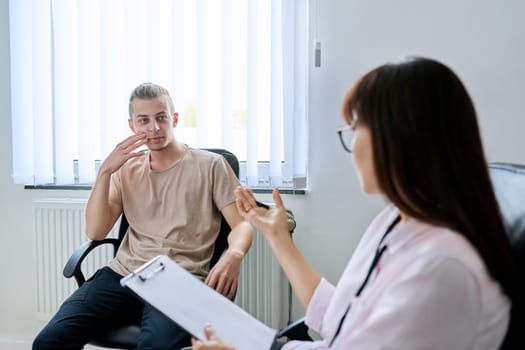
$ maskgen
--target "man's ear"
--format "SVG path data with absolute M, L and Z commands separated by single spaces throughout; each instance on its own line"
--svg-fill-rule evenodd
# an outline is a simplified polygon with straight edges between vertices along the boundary
M 173 115 L 173 123 L 172 125 L 174 129 L 177 126 L 178 122 L 178 120 L 179 116 L 177 112 L 176 111 Z
M 129 127 L 133 133 L 136 133 L 135 127 L 133 122 L 131 118 L 129 120 L 128 118 L 128 123 Z

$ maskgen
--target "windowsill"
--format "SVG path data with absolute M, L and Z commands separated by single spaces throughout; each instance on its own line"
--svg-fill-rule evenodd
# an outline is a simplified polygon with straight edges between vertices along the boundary
M 84 184 L 86 185 L 76 184 L 74 185 L 24 185 L 24 189 L 29 190 L 90 190 L 92 189 L 92 185 Z
M 73 185 L 24 185 L 24 189 L 29 190 L 91 190 L 93 185 L 85 184 L 75 184 Z M 281 194 L 294 195 L 305 195 L 307 191 L 304 189 L 293 189 L 281 188 L 279 190 Z M 272 188 L 250 188 L 255 193 L 261 194 L 265 194 L 272 193 Z

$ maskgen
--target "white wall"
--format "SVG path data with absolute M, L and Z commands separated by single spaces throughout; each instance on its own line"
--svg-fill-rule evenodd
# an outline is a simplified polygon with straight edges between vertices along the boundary
M 389 1 L 325 0 L 311 0 L 313 13 L 311 17 L 313 34 L 322 42 L 322 67 L 310 69 L 310 97 L 309 114 L 310 142 L 309 163 L 310 191 L 307 196 L 286 197 L 287 204 L 296 213 L 298 224 L 296 239 L 298 245 L 317 270 L 330 281 L 336 282 L 361 233 L 382 205 L 382 200 L 361 195 L 349 156 L 340 148 L 334 129 L 343 123 L 338 114 L 341 98 L 355 79 L 378 64 L 412 54 L 431 56 L 449 64 L 461 77 L 474 99 L 489 161 L 504 161 L 525 163 L 524 111 L 525 103 L 525 22 L 520 18 L 525 12 L 525 3 L 518 0 L 497 2 L 489 0 L 438 1 L 406 0 Z M 53 194 L 48 191 L 27 191 L 11 184 L 11 152 L 9 89 L 8 0 L 0 0 L 0 133 L 0 236 L 0 277 L 0 349 L 27 349 L 30 340 L 42 325 L 35 320 L 35 265 L 31 210 L 32 198 Z M 304 310 L 294 302 L 294 317 L 299 316 Z M 64 193 L 76 196 L 82 195 L 77 192 Z
M 0 5 L 0 138 L 0 201 L 0 263 L 0 310 L 0 349 L 27 349 L 28 347 L 16 347 L 26 338 L 32 335 L 34 324 L 34 266 L 30 213 L 27 208 L 32 194 L 23 191 L 20 187 L 11 185 L 10 175 L 11 167 L 10 105 L 9 100 L 10 89 L 9 80 L 8 2 L 7 0 L 1 0 Z

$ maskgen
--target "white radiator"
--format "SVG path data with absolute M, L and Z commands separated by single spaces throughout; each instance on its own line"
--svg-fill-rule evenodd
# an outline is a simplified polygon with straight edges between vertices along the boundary
M 37 290 L 37 317 L 41 320 L 48 320 L 56 311 L 61 304 L 77 287 L 73 278 L 67 279 L 62 275 L 62 271 L 70 254 L 86 240 L 84 211 L 86 200 L 82 198 L 78 199 L 48 198 L 34 202 L 34 213 L 36 252 Z M 243 261 L 237 294 L 235 302 L 240 306 L 262 322 L 277 329 L 283 327 L 288 320 L 288 310 L 289 304 L 288 285 L 285 278 L 268 245 L 262 236 L 256 233 L 252 247 Z M 90 254 L 83 265 L 83 270 L 88 276 L 105 264 L 112 257 L 110 245 L 102 249 L 97 249 Z M 110 236 L 117 237 L 118 222 Z
M 235 302 L 245 310 L 264 323 L 276 329 L 279 329 L 285 326 L 289 320 L 289 298 L 288 283 L 268 244 L 262 235 L 255 231 L 253 244 L 243 262 L 241 266 L 241 272 L 238 289 Z
M 62 271 L 69 257 L 75 249 L 79 247 L 87 238 L 85 234 L 85 222 L 84 211 L 86 200 L 82 198 L 77 199 L 49 198 L 34 202 L 34 217 L 36 250 L 37 292 L 37 317 L 42 320 L 48 320 L 56 311 L 60 305 L 77 287 L 76 282 L 73 278 L 67 279 L 62 275 Z M 81 269 L 89 276 L 112 257 L 111 246 L 106 246 L 91 252 Z

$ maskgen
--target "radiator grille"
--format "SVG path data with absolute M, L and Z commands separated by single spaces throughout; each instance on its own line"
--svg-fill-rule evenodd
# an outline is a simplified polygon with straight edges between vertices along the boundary
M 52 198 L 34 202 L 34 214 L 36 254 L 37 288 L 37 317 L 42 320 L 46 320 L 55 313 L 60 305 L 76 288 L 76 283 L 74 279 L 67 279 L 62 275 L 62 271 L 71 253 L 86 240 L 84 213 L 85 199 L 56 199 Z M 112 257 L 111 247 L 107 246 L 97 250 L 90 254 L 82 266 L 82 270 L 89 276 Z
M 242 263 L 238 290 L 235 302 L 244 309 L 264 323 L 276 329 L 282 328 L 288 322 L 288 307 L 289 309 L 288 286 L 287 281 L 268 244 L 261 234 L 255 232 L 253 244 L 249 252 Z
M 37 290 L 37 318 L 44 321 L 49 319 L 56 311 L 61 304 L 76 288 L 76 282 L 72 279 L 63 278 L 62 271 L 70 254 L 86 240 L 84 212 L 86 199 L 78 199 L 50 198 L 34 202 L 34 213 L 36 252 Z M 268 245 L 262 236 L 256 233 L 254 237 L 254 242 L 241 267 L 241 274 L 235 302 L 258 319 L 271 327 L 280 328 L 285 325 L 288 320 L 288 286 L 284 276 Z M 111 246 L 103 246 L 89 254 L 82 268 L 86 275 L 90 275 L 100 267 L 105 265 L 112 256 Z M 110 236 L 117 237 L 118 222 Z

